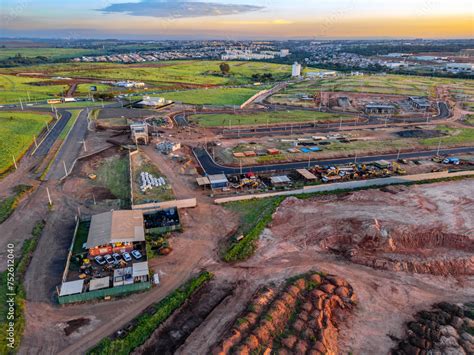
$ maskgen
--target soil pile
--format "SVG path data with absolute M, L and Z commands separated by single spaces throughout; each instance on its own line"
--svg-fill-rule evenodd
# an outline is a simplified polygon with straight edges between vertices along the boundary
M 225 335 L 218 345 L 214 347 L 213 354 L 250 354 L 256 352 L 287 354 L 322 354 L 338 352 L 338 327 L 341 322 L 346 319 L 355 304 L 355 295 L 352 288 L 345 280 L 332 275 L 326 276 L 317 273 L 313 273 L 289 282 L 279 293 L 275 287 L 266 287 L 258 291 L 251 301 L 247 309 L 236 321 L 232 328 Z
M 392 355 L 431 354 L 474 354 L 474 304 L 458 305 L 443 302 L 433 306 L 432 310 L 428 311 L 425 310 L 417 313 L 414 321 L 408 323 L 406 327 L 406 338 L 399 343 L 396 349 L 392 350 Z

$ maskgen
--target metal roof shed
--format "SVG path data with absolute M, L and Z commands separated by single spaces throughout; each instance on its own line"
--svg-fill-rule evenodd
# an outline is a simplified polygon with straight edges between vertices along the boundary
M 120 211 L 114 211 L 102 213 L 94 216 L 92 218 L 87 241 L 86 248 L 93 248 L 99 246 L 115 243 L 136 242 L 145 241 L 143 213 L 141 211 L 125 210 Z
M 315 180 L 318 178 L 315 175 L 306 169 L 297 169 L 296 171 L 307 180 Z
M 133 270 L 132 275 L 133 277 L 142 276 L 146 276 L 149 274 L 149 270 L 148 263 L 146 260 L 145 262 L 141 262 L 133 264 Z
M 67 282 L 62 283 L 59 296 L 63 296 L 82 293 L 84 282 L 83 278 L 82 280 L 78 280 Z
M 292 181 L 288 178 L 289 177 L 285 175 L 283 176 L 275 176 L 271 177 L 271 181 L 272 185 L 286 184 L 291 182 Z
M 96 290 L 107 288 L 110 286 L 110 277 L 108 276 L 106 277 L 95 279 L 90 280 L 89 290 L 91 291 Z
M 212 188 L 219 188 L 226 187 L 228 183 L 228 180 L 225 174 L 219 174 L 217 175 L 209 175 L 208 177 Z

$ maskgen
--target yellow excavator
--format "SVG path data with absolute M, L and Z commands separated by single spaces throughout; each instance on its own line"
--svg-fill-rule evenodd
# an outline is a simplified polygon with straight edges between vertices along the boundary
M 393 161 L 392 165 L 392 169 L 394 173 L 401 175 L 405 175 L 407 173 L 405 169 L 400 166 L 401 165 Z

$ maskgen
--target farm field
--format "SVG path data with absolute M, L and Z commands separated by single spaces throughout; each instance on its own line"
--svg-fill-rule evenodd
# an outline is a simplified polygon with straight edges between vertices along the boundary
M 42 82 L 47 82 L 48 80 L 36 78 L 20 77 L 12 75 L 4 75 L 0 74 L 0 104 L 19 102 L 19 98 L 24 102 L 42 100 L 61 96 L 62 93 L 67 89 L 67 85 L 35 85 L 35 83 Z
M 201 114 L 191 116 L 191 121 L 198 124 L 201 126 L 210 127 L 214 127 L 230 125 L 234 126 L 255 125 L 275 124 L 294 123 L 320 121 L 336 121 L 349 119 L 353 118 L 349 116 L 343 116 L 336 114 L 298 110 L 288 111 L 265 112 L 254 114 L 241 115 L 225 114 Z
M 208 104 L 211 105 L 240 105 L 263 88 L 254 89 L 252 88 L 214 88 L 212 89 L 204 89 L 190 90 L 178 92 L 166 93 L 162 95 L 166 98 L 178 102 L 182 102 L 187 104 L 204 105 Z
M 3 173 L 13 165 L 12 157 L 14 156 L 18 160 L 28 149 L 34 140 L 34 136 L 39 134 L 45 127 L 45 123 L 51 120 L 51 116 L 45 114 L 10 112 L 0 112 L 0 174 Z
M 312 81 L 306 81 L 289 86 L 286 90 L 280 93 L 281 96 L 291 96 L 300 94 L 312 95 L 317 91 L 334 91 L 347 92 L 370 93 L 393 95 L 418 96 L 434 96 L 436 85 L 453 85 L 459 90 L 471 88 L 472 83 L 468 80 L 424 77 L 396 75 L 372 75 L 368 76 L 363 76 L 343 77 L 319 79 Z
M 230 66 L 230 73 L 224 77 L 220 72 L 219 65 L 221 61 L 171 61 L 152 64 L 141 64 L 131 65 L 104 63 L 74 63 L 32 66 L 26 68 L 3 69 L 4 73 L 10 73 L 22 71 L 46 73 L 53 76 L 96 78 L 106 80 L 128 80 L 143 81 L 149 84 L 175 83 L 180 84 L 211 85 L 230 85 L 247 84 L 252 82 L 251 77 L 254 74 L 272 73 L 276 80 L 288 78 L 291 72 L 290 66 L 285 65 L 255 62 L 227 62 Z

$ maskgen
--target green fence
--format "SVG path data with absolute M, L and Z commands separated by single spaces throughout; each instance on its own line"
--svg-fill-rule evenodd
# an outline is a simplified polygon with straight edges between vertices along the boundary
M 110 288 L 99 290 L 92 291 L 79 294 L 70 295 L 64 296 L 59 296 L 58 299 L 59 304 L 63 304 L 79 302 L 90 301 L 88 300 L 103 298 L 109 296 L 116 296 L 148 289 L 152 286 L 150 282 L 141 282 L 138 283 Z
M 180 225 L 165 226 L 161 227 L 151 228 L 146 230 L 147 233 L 156 234 L 163 234 L 168 233 L 174 231 L 181 230 L 181 225 L 179 224 Z

